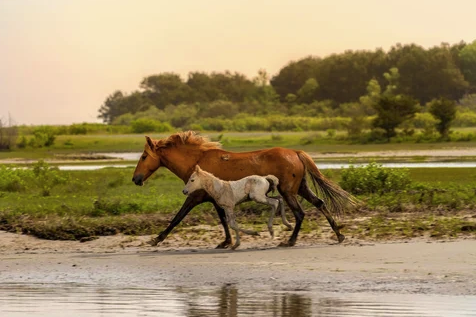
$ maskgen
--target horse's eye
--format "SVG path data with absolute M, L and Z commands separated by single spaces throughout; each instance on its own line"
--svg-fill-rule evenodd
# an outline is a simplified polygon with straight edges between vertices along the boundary
M 145 155 L 144 155 L 141 157 L 143 161 L 148 157 Z

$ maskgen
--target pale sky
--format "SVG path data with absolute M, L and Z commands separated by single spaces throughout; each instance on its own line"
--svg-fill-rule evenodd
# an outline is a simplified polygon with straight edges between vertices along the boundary
M 138 89 L 140 81 L 146 76 L 167 71 L 179 72 L 185 80 L 189 71 L 238 71 L 252 78 L 261 67 L 274 75 L 291 60 L 296 60 L 309 55 L 324 56 L 346 50 L 388 48 L 397 43 L 417 43 L 427 48 L 444 42 L 455 43 L 463 40 L 468 43 L 476 39 L 476 1 L 470 0 L 277 0 L 18 0 L 0 0 L 0 118 L 6 119 L 9 113 L 17 124 L 66 124 L 84 122 L 97 122 L 98 109 L 109 94 L 118 89 L 127 92 Z

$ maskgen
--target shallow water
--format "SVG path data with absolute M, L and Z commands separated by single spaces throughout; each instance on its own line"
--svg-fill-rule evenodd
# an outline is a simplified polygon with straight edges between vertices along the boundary
M 476 316 L 476 296 L 451 296 L 408 294 L 402 295 L 361 293 L 357 294 L 321 293 L 306 289 L 302 290 L 282 290 L 270 288 L 249 288 L 235 285 L 209 286 L 201 288 L 167 287 L 155 289 L 125 288 L 109 288 L 105 286 L 97 286 L 74 284 L 2 284 L 0 288 L 0 316 L 46 316 L 50 317 L 63 316 L 174 316 L 196 317 L 201 316 L 266 316 L 281 317 L 328 316 L 386 316 L 390 317 L 401 316 Z

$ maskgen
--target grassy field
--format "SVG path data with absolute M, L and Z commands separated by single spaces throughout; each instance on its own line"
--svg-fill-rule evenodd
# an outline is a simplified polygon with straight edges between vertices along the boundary
M 248 132 L 212 133 L 202 132 L 215 141 L 220 141 L 223 145 L 224 149 L 232 151 L 247 151 L 277 146 L 304 150 L 309 152 L 330 153 L 353 153 L 373 151 L 424 150 L 463 148 L 474 148 L 476 154 L 476 142 L 443 142 L 421 143 L 407 142 L 401 143 L 365 144 L 350 144 L 334 137 L 329 137 L 325 132 L 282 132 L 278 133 L 264 132 Z M 86 153 L 127 152 L 139 152 L 143 150 L 145 140 L 143 135 L 129 134 L 127 135 L 59 135 L 52 146 L 45 148 L 31 148 L 0 152 L 0 160 L 13 158 L 30 159 L 53 159 L 60 155 Z M 170 134 L 150 134 L 154 138 L 161 138 Z M 465 128 L 465 132 L 476 132 L 476 128 L 471 131 Z
M 183 183 L 167 170 L 161 169 L 142 187 L 135 186 L 131 180 L 133 168 L 110 168 L 93 171 L 64 171 L 52 170 L 46 165 L 40 163 L 31 168 L 22 170 L 0 167 L 0 230 L 31 234 L 44 239 L 79 239 L 93 236 L 123 233 L 136 235 L 157 233 L 163 230 L 186 198 L 182 193 Z M 409 169 L 412 185 L 405 190 L 382 193 L 363 194 L 358 196 L 362 203 L 357 210 L 351 211 L 340 221 L 345 227 L 344 232 L 363 239 L 393 237 L 405 238 L 427 234 L 437 237 L 444 236 L 455 236 L 476 232 L 476 214 L 474 210 L 476 203 L 476 168 L 440 168 Z M 239 207 L 238 220 L 245 225 L 265 227 L 268 209 L 253 203 L 245 203 Z M 211 204 L 207 203 L 195 208 L 185 219 L 181 226 L 204 224 L 218 224 L 218 218 Z M 303 206 L 308 212 L 302 231 L 307 232 L 328 226 L 323 217 L 319 217 L 314 208 L 304 201 Z M 325 170 L 326 176 L 340 183 L 342 170 Z M 289 211 L 287 219 L 293 219 Z

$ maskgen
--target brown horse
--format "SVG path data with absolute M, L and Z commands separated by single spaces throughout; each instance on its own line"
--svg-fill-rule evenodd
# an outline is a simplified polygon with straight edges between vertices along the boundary
M 159 167 L 164 166 L 186 183 L 194 170 L 195 165 L 199 164 L 202 169 L 211 173 L 223 180 L 237 180 L 252 175 L 275 175 L 279 180 L 278 190 L 294 214 L 295 220 L 295 227 L 287 243 L 281 243 L 280 246 L 294 246 L 304 217 L 304 212 L 297 199 L 298 194 L 311 203 L 323 213 L 337 236 L 338 241 L 342 242 L 345 238 L 340 232 L 339 228 L 331 215 L 331 211 L 338 215 L 344 211 L 347 205 L 355 205 L 356 201 L 352 196 L 337 185 L 326 178 L 318 169 L 310 156 L 302 151 L 276 147 L 269 149 L 247 152 L 236 153 L 222 150 L 219 142 L 211 142 L 208 138 L 198 135 L 193 131 L 174 133 L 165 139 L 154 140 L 146 136 L 145 149 L 135 169 L 132 180 L 137 185 L 142 185 Z M 226 248 L 232 243 L 231 238 L 224 211 L 204 190 L 199 190 L 188 196 L 182 207 L 173 219 L 167 228 L 150 242 L 155 245 L 163 241 L 172 230 L 190 211 L 195 206 L 204 202 L 211 202 L 216 209 L 225 232 L 225 241 L 218 245 L 217 248 Z M 310 188 L 306 180 L 306 173 L 310 176 L 315 188 L 322 194 L 325 202 L 317 197 Z

